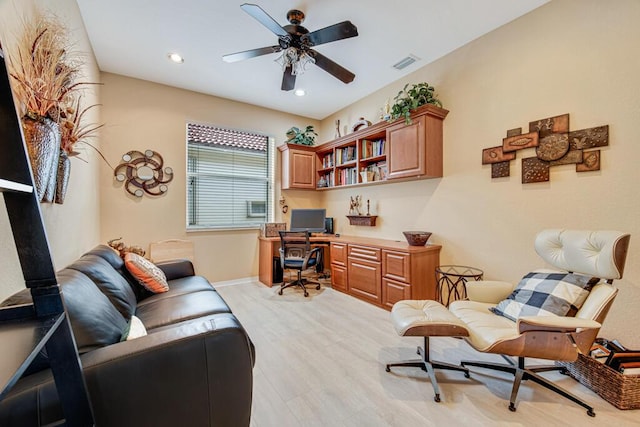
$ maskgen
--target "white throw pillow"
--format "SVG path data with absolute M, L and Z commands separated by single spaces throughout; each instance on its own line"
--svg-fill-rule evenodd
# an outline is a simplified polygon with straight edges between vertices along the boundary
M 132 316 L 128 324 L 127 330 L 123 334 L 121 341 L 128 341 L 137 338 L 142 337 L 148 335 L 145 327 L 141 320 L 137 316 L 133 315 Z

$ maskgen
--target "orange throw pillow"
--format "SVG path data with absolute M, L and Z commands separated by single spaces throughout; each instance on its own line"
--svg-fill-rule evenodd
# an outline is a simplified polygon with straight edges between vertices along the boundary
M 160 293 L 167 292 L 169 288 L 166 277 L 162 270 L 150 261 L 134 253 L 128 252 L 124 258 L 125 265 L 128 270 L 137 280 L 140 284 L 148 290 L 154 293 Z

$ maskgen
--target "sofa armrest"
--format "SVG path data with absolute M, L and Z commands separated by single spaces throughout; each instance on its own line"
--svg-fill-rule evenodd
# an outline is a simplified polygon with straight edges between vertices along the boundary
M 104 425 L 133 426 L 145 425 L 164 426 L 184 425 L 186 419 L 190 425 L 219 425 L 248 426 L 251 412 L 253 354 L 250 340 L 234 315 L 225 313 L 189 322 L 136 339 L 116 344 L 93 351 L 82 356 L 82 361 L 85 377 L 96 417 Z
M 523 316 L 518 319 L 517 323 L 517 327 L 520 333 L 532 331 L 567 332 L 577 332 L 583 329 L 598 329 L 602 326 L 599 322 L 589 319 L 571 317 L 553 316 Z
M 195 275 L 195 271 L 193 265 L 191 261 L 186 259 L 179 259 L 177 260 L 163 261 L 155 264 L 166 274 L 167 280 L 172 280 Z
M 513 283 L 498 281 L 471 281 L 466 283 L 467 297 L 472 301 L 484 303 L 496 304 L 498 303 L 510 295 L 514 288 Z

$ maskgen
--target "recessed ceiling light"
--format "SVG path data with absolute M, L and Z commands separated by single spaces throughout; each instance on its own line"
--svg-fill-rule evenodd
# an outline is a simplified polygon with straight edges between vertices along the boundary
M 180 55 L 176 53 L 169 53 L 168 56 L 169 59 L 174 62 L 180 64 L 184 62 L 184 58 Z
M 296 96 L 300 96 L 300 97 L 305 95 L 306 93 L 304 89 L 296 89 L 294 93 L 295 93 Z

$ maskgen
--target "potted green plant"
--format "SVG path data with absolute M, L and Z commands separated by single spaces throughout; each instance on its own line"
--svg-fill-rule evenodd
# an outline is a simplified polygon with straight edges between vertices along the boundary
M 412 111 L 421 106 L 427 104 L 433 104 L 439 107 L 443 107 L 440 100 L 436 98 L 434 91 L 435 91 L 434 87 L 423 81 L 422 83 L 414 84 L 409 88 L 409 84 L 405 85 L 403 89 L 398 93 L 394 99 L 394 103 L 391 108 L 391 116 L 389 121 L 393 121 L 403 116 L 406 124 L 411 124 L 411 118 L 410 116 Z
M 314 130 L 314 126 L 310 125 L 305 128 L 304 131 L 296 127 L 292 127 L 285 133 L 288 138 L 287 143 L 291 143 L 310 146 L 314 145 L 315 141 L 315 137 L 318 135 Z

